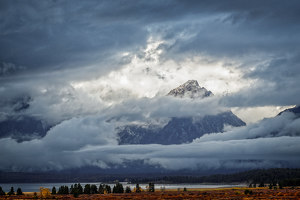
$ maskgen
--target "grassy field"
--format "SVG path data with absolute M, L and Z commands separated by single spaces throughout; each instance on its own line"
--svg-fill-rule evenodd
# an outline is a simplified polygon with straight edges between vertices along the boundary
M 132 200 L 134 199 L 138 200 L 147 199 L 207 199 L 241 199 L 245 200 L 258 199 L 276 199 L 280 200 L 295 199 L 300 199 L 300 188 L 298 187 L 296 188 L 273 189 L 263 188 L 227 188 L 205 189 L 189 189 L 186 191 L 174 189 L 162 191 L 158 190 L 155 192 L 128 193 L 118 194 L 105 194 L 81 195 L 76 198 L 72 195 L 50 195 L 42 199 L 74 199 L 92 200 L 101 199 L 105 200 L 122 199 Z M 20 196 L 1 196 L 0 199 L 41 199 L 38 192 L 36 197 L 33 192 L 27 192 Z

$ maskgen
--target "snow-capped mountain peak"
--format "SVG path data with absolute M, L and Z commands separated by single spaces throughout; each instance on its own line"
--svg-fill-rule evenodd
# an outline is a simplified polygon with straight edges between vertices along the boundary
M 198 80 L 188 80 L 187 82 L 172 90 L 166 95 L 168 95 L 176 97 L 180 97 L 199 98 L 203 98 L 208 97 L 213 95 L 213 93 L 205 88 L 204 87 L 200 87 L 197 81 Z

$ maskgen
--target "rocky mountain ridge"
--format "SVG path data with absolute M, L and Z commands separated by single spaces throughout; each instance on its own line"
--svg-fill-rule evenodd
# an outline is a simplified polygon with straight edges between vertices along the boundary
M 226 111 L 217 115 L 212 115 L 204 116 L 203 118 L 197 119 L 194 117 L 172 117 L 168 123 L 164 127 L 160 128 L 151 128 L 151 126 L 146 128 L 142 126 L 136 125 L 130 125 L 119 127 L 117 131 L 119 136 L 119 144 L 163 144 L 167 145 L 172 144 L 179 144 L 192 142 L 194 139 L 198 138 L 207 133 L 223 132 L 224 126 L 228 125 L 236 127 L 240 126 L 244 126 L 247 124 L 240 119 L 230 111 Z M 213 95 L 213 93 L 205 88 L 199 86 L 198 82 L 195 80 L 190 80 L 171 91 L 166 95 L 173 96 L 176 98 L 181 98 L 186 97 L 195 99 L 196 98 L 205 98 L 209 97 Z
M 199 98 L 203 98 L 211 96 L 213 96 L 213 93 L 205 88 L 204 87 L 200 87 L 197 81 L 195 80 L 190 80 L 176 88 L 171 90 L 167 95 L 176 97 L 180 97 Z

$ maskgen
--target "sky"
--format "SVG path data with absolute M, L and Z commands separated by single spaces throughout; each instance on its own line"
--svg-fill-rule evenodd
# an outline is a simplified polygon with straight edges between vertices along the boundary
M 216 169 L 222 167 L 231 168 L 239 163 L 239 167 L 255 167 L 286 166 L 299 166 L 300 162 L 296 155 L 300 153 L 299 144 L 300 121 L 292 114 L 277 116 L 284 109 L 299 105 L 300 93 L 300 23 L 300 2 L 292 0 L 288 1 L 267 0 L 239 1 L 230 0 L 222 1 L 179 1 L 173 0 L 155 1 L 103 1 L 89 0 L 85 1 L 49 0 L 42 1 L 34 0 L 1 0 L 0 8 L 0 122 L 16 115 L 29 115 L 45 121 L 53 126 L 44 138 L 20 143 L 10 138 L 0 139 L 0 147 L 2 160 L 0 170 L 19 171 L 62 169 L 89 165 L 107 168 L 113 165 L 120 165 L 127 160 L 133 160 L 138 157 L 149 164 L 159 165 L 167 169 L 197 168 L 203 167 Z M 150 123 L 163 124 L 171 117 L 202 116 L 220 113 L 230 109 L 239 117 L 248 124 L 246 127 L 226 130 L 225 134 L 211 134 L 197 139 L 190 144 L 174 145 L 118 145 L 115 127 L 129 123 Z M 172 89 L 182 84 L 188 80 L 197 80 L 199 85 L 213 92 L 215 96 L 203 100 L 175 99 L 164 96 Z M 19 112 L 15 102 L 21 99 L 29 103 L 30 107 Z M 180 156 L 174 153 L 178 148 L 182 149 Z M 13 162 L 10 157 L 23 158 Z M 109 123 L 107 119 L 112 119 L 113 123 Z M 184 164 L 179 158 L 186 160 Z M 45 153 L 39 156 L 37 152 Z M 59 153 L 61 158 L 55 157 Z

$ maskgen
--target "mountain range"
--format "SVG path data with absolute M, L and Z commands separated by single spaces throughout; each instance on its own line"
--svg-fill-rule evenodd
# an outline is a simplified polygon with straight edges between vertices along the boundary
M 119 144 L 166 144 L 164 145 L 173 144 L 179 144 L 192 142 L 195 139 L 200 137 L 205 134 L 212 133 L 223 132 L 224 126 L 229 125 L 235 127 L 244 126 L 247 124 L 240 119 L 230 111 L 228 111 L 215 115 L 208 115 L 201 118 L 193 117 L 172 117 L 170 121 L 166 125 L 162 127 L 151 126 L 151 123 L 147 127 L 139 125 L 129 125 L 118 128 Z M 175 98 L 193 98 L 191 99 L 202 98 L 200 99 L 212 97 L 213 93 L 205 88 L 200 86 L 196 80 L 190 80 L 171 91 L 166 95 L 172 96 Z
M 229 125 L 234 127 L 245 126 L 245 123 L 230 111 L 226 111 L 215 115 L 207 115 L 200 118 L 195 116 L 185 117 L 171 117 L 165 125 L 159 126 L 150 123 L 146 125 L 133 125 L 128 124 L 124 126 L 117 127 L 116 130 L 119 137 L 118 140 L 120 145 L 129 145 L 127 146 L 120 146 L 126 148 L 133 144 L 161 144 L 165 145 L 189 143 L 205 134 L 216 133 L 217 137 L 222 137 L 225 126 Z M 30 103 L 21 99 L 13 104 L 17 111 L 18 115 L 8 117 L 0 122 L 0 137 L 5 138 L 12 138 L 19 142 L 35 139 L 39 139 L 45 136 L 51 127 L 47 122 L 31 116 L 25 115 L 24 110 L 30 108 Z M 93 166 L 88 166 L 81 168 L 75 168 L 74 174 L 80 171 L 91 173 L 110 174 L 117 173 L 121 174 L 132 173 L 168 173 L 173 171 L 157 165 L 152 165 L 141 159 L 124 161 L 122 164 L 117 165 L 114 163 L 107 163 L 109 167 L 104 169 Z M 191 101 L 200 101 L 206 98 L 213 98 L 213 93 L 205 88 L 200 86 L 196 80 L 191 80 L 165 94 L 171 98 L 191 98 Z M 270 126 L 278 123 L 278 120 L 289 119 L 293 122 L 300 118 L 300 106 L 285 110 L 273 118 L 264 119 L 265 123 L 259 122 L 261 126 Z M 277 128 L 265 130 L 266 134 L 254 135 L 247 139 L 255 139 L 258 137 L 269 137 L 299 135 L 299 130 L 297 133 L 287 132 L 282 133 L 282 127 L 276 132 Z M 201 173 L 205 174 L 220 172 L 229 172 L 230 169 L 201 169 L 194 171 L 185 168 L 183 171 L 176 171 L 176 173 Z M 175 146 L 165 146 L 161 148 L 167 148 Z M 66 169 L 68 174 L 70 169 Z M 247 132 L 239 132 L 243 134 Z M 255 160 L 252 161 L 255 165 Z M 257 130 L 256 127 L 252 128 Z
M 1 122 L 0 123 L 0 138 L 3 138 L 10 137 L 14 139 L 18 142 L 26 141 L 30 140 L 44 137 L 49 129 L 52 128 L 45 121 L 35 118 L 31 116 L 23 115 L 19 115 L 15 116 L 11 116 L 7 117 L 7 119 Z
M 171 117 L 163 127 L 152 124 L 142 125 L 135 125 L 129 124 L 117 127 L 116 129 L 118 137 L 118 141 L 120 145 L 131 144 L 162 144 L 166 145 L 171 144 L 176 144 L 189 143 L 205 134 L 223 132 L 225 126 L 229 125 L 235 127 L 244 126 L 247 124 L 230 111 L 228 111 L 215 115 L 208 115 L 200 118 L 195 116 L 185 117 Z M 0 121 L 0 138 L 12 138 L 19 142 L 21 142 L 44 137 L 52 126 L 45 121 L 32 116 L 26 115 L 24 111 L 30 107 L 30 101 L 32 98 L 26 96 L 26 98 L 15 99 L 12 105 L 17 114 L 13 116 L 7 116 L 5 120 Z M 167 95 L 176 98 L 189 98 L 196 99 L 211 98 L 214 94 L 205 88 L 200 86 L 196 80 L 190 80 L 176 88 L 171 90 Z M 288 109 L 278 114 L 279 115 L 285 112 L 292 112 L 298 117 L 300 114 L 300 107 L 296 105 L 296 107 Z

